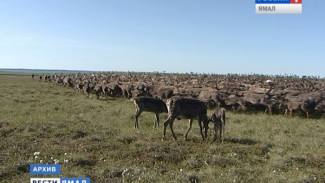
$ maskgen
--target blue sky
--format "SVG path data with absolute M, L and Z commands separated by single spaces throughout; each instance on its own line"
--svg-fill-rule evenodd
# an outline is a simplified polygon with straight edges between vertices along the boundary
M 8 1 L 2 0 L 0 4 L 0 68 L 57 69 L 89 70 L 100 71 L 152 71 L 214 73 L 224 74 L 228 73 L 291 74 L 304 75 L 325 76 L 325 1 L 321 0 L 313 1 L 303 1 L 303 15 L 255 15 L 255 0 L 207 0 L 203 1 L 191 0 L 105 0 L 54 0 L 12 0 Z

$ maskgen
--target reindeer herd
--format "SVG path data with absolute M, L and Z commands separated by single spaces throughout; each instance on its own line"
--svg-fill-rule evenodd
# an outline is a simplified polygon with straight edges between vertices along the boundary
M 168 113 L 168 118 L 164 123 L 163 137 L 165 138 L 167 126 L 170 126 L 173 137 L 176 139 L 173 129 L 173 123 L 175 119 L 185 118 L 189 119 L 189 126 L 184 136 L 185 140 L 191 128 L 193 119 L 197 119 L 203 140 L 207 137 L 208 123 L 213 120 L 214 126 L 214 140 L 216 140 L 218 131 L 223 142 L 224 127 L 225 125 L 225 110 L 232 110 L 236 112 L 246 112 L 250 113 L 255 112 L 262 111 L 269 114 L 282 114 L 291 116 L 295 113 L 308 117 L 320 117 L 325 111 L 325 95 L 324 90 L 325 80 L 321 78 L 311 77 L 285 76 L 245 75 L 225 75 L 203 74 L 177 74 L 155 73 L 125 73 L 109 72 L 111 73 L 75 74 L 59 74 L 40 76 L 41 81 L 51 82 L 56 85 L 71 87 L 80 93 L 84 93 L 87 98 L 95 94 L 98 100 L 108 97 L 123 97 L 134 100 L 136 108 L 134 127 L 138 129 L 138 118 L 143 111 L 152 112 L 156 117 L 154 125 L 159 126 L 159 113 Z M 217 107 L 216 112 L 210 117 L 207 116 L 207 108 Z

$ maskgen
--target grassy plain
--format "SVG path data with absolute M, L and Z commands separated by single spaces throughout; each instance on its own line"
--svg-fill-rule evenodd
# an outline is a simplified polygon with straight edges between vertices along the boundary
M 286 118 L 281 115 L 249 114 L 240 114 L 227 111 L 226 138 L 224 143 L 216 142 L 212 144 L 212 133 L 207 141 L 202 142 L 199 133 L 198 126 L 195 122 L 186 142 L 182 137 L 187 127 L 187 120 L 175 120 L 174 127 L 178 140 L 173 141 L 169 127 L 167 131 L 167 140 L 162 142 L 162 124 L 167 115 L 161 115 L 161 124 L 158 129 L 153 128 L 154 120 L 154 114 L 144 113 L 139 118 L 139 129 L 133 129 L 133 117 L 135 113 L 135 108 L 132 101 L 125 99 L 105 99 L 97 100 L 94 95 L 89 99 L 71 89 L 31 79 L 31 77 L 21 76 L 0 75 L 0 182 L 29 182 L 29 164 L 59 162 L 62 168 L 60 177 L 90 177 L 92 183 L 113 182 L 305 182 L 325 182 L 325 119 Z M 39 151 L 39 155 L 34 154 Z

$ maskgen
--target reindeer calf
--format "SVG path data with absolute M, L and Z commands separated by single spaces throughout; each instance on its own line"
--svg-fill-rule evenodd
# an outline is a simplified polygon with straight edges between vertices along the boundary
M 219 129 L 220 138 L 223 143 L 224 139 L 225 132 L 226 114 L 226 110 L 223 108 L 219 108 L 221 109 L 217 109 L 212 115 L 210 121 L 212 121 L 214 124 L 214 136 L 213 141 L 216 141 L 218 135 L 218 131 Z

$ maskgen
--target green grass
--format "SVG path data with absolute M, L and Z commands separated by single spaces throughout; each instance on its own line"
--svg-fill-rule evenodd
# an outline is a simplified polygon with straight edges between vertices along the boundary
M 286 118 L 281 115 L 249 114 L 240 114 L 227 111 L 226 138 L 224 143 L 212 142 L 212 133 L 209 129 L 209 140 L 202 142 L 196 122 L 188 137 L 188 141 L 183 141 L 183 135 L 186 131 L 187 125 L 187 120 L 175 121 L 174 128 L 178 140 L 174 142 L 169 127 L 167 131 L 167 139 L 162 142 L 162 124 L 167 115 L 161 115 L 161 124 L 158 129 L 153 128 L 154 122 L 154 114 L 144 113 L 139 118 L 139 129 L 133 129 L 135 109 L 133 102 L 125 99 L 115 99 L 97 100 L 95 96 L 88 99 L 69 88 L 54 85 L 36 80 L 23 76 L 8 76 L 2 75 L 0 81 L 0 182 L 28 182 L 30 178 L 28 165 L 33 163 L 53 163 L 57 159 L 62 166 L 61 177 L 90 177 L 92 182 L 226 182 L 325 182 L 325 119 Z M 34 152 L 41 152 L 35 159 Z

